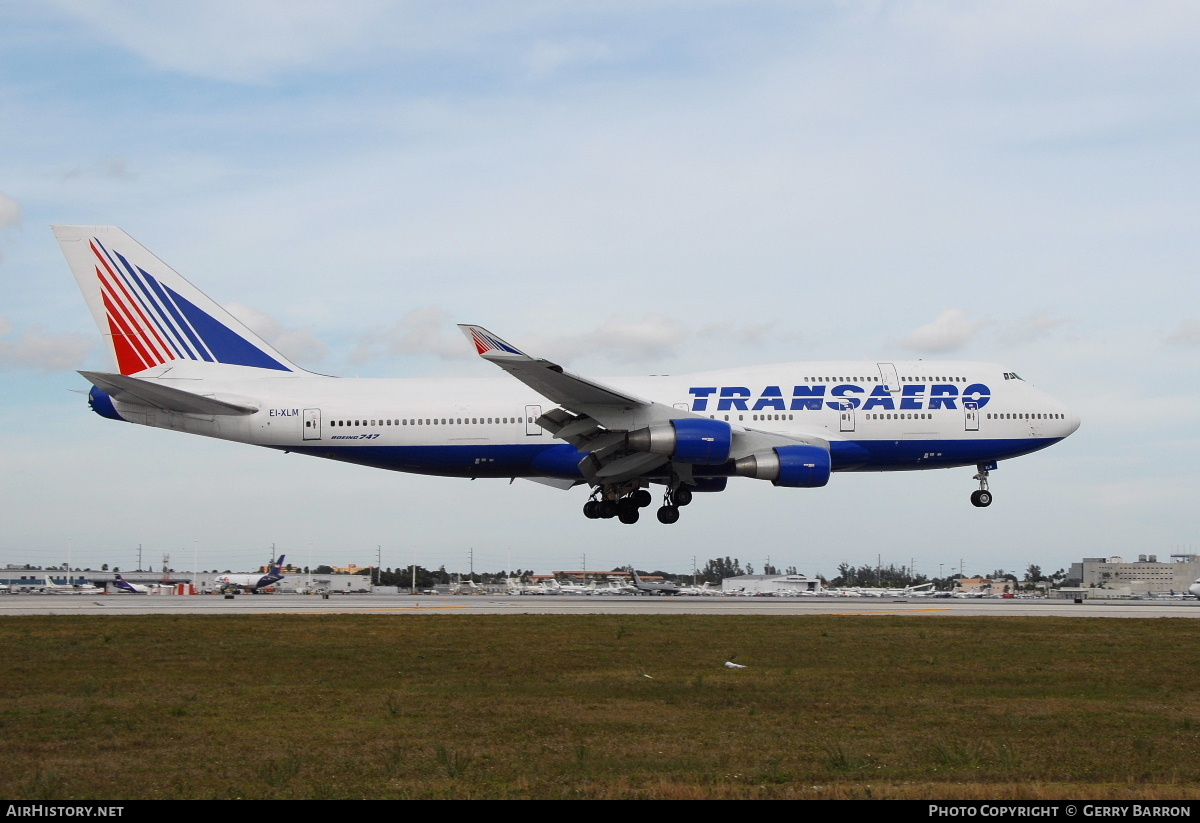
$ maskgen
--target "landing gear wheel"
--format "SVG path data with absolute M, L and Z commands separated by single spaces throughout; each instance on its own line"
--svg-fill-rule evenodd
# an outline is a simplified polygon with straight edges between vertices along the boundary
M 599 519 L 600 517 L 599 507 L 600 505 L 599 501 L 590 500 L 583 506 L 583 514 L 589 519 Z
M 679 518 L 679 512 L 678 507 L 671 505 L 664 505 L 657 510 L 657 517 L 660 522 L 664 524 L 672 524 L 677 522 Z
M 651 493 L 645 489 L 640 489 L 629 496 L 630 498 L 635 501 L 638 508 L 644 508 L 650 506 L 653 499 Z
M 676 488 L 672 494 L 672 501 L 675 506 L 680 507 L 686 506 L 692 502 L 693 494 L 691 490 L 683 485 Z
M 619 521 L 625 524 L 630 525 L 638 522 L 640 515 L 639 509 L 635 506 L 622 506 L 618 514 Z
M 995 463 L 981 463 L 977 465 L 977 474 L 972 478 L 979 482 L 979 489 L 971 495 L 971 501 L 974 506 L 982 508 L 990 505 L 992 501 L 992 496 L 989 490 L 988 481 L 990 471 L 995 469 Z
M 617 515 L 619 510 L 617 502 L 612 500 L 604 500 L 599 502 L 598 511 L 600 517 L 606 519 L 612 518 Z

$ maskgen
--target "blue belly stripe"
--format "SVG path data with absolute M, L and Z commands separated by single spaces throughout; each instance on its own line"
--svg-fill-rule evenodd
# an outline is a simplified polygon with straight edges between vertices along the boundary
M 553 477 L 567 479 L 582 479 L 577 467 L 584 454 L 569 444 L 533 444 L 396 446 L 376 445 L 312 445 L 276 447 L 287 451 L 334 459 L 375 468 L 431 475 L 458 477 Z M 968 466 L 1021 456 L 1053 445 L 1062 438 L 1017 439 L 893 440 L 832 441 L 830 445 L 833 471 L 897 471 Z M 728 476 L 730 463 L 723 466 L 696 467 L 695 476 Z

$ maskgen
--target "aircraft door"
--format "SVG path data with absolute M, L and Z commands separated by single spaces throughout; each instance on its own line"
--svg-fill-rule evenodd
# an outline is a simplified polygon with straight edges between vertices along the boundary
M 964 401 L 963 405 L 964 409 L 965 427 L 965 431 L 979 431 L 979 426 L 978 403 L 970 401 Z
M 881 378 L 881 382 L 886 386 L 888 393 L 898 393 L 901 389 L 896 367 L 890 363 L 879 363 L 877 364 Z
M 320 409 L 316 408 L 303 410 L 303 440 L 321 440 L 321 414 Z
M 855 432 L 855 411 L 853 405 L 847 401 L 843 401 L 840 405 L 839 415 L 840 421 L 840 432 Z
M 542 415 L 542 407 L 539 405 L 525 405 L 526 421 L 526 436 L 541 436 L 544 431 L 535 421 Z

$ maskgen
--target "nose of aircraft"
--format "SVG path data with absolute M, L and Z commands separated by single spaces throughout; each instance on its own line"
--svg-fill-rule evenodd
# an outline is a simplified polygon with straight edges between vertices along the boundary
M 1064 405 L 1064 418 L 1062 421 L 1063 425 L 1061 437 L 1066 437 L 1073 433 L 1079 428 L 1081 421 L 1078 413 Z

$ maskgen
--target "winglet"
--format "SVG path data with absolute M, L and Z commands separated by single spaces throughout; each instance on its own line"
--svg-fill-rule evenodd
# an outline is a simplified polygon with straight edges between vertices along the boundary
M 467 324 L 459 324 L 459 327 L 475 346 L 478 354 L 488 360 L 517 358 L 532 359 L 514 346 L 480 326 Z

